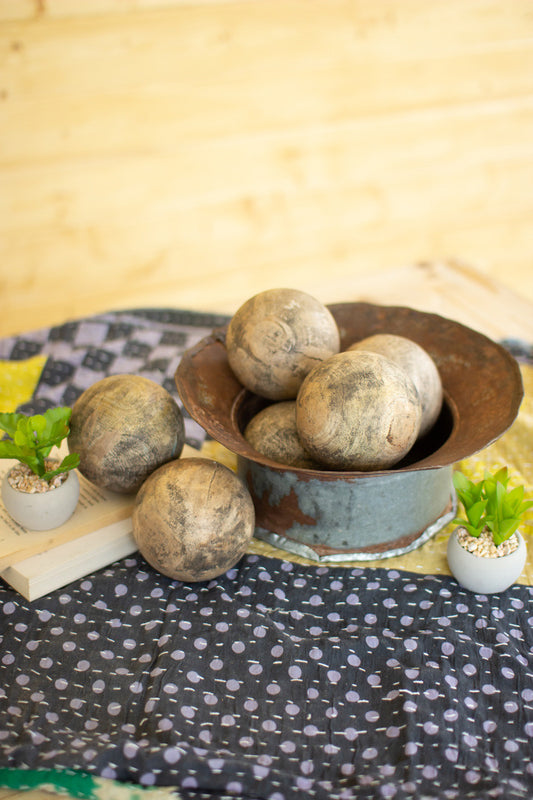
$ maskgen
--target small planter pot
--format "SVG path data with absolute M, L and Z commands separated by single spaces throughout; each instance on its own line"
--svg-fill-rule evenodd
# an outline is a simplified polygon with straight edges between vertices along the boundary
M 78 503 L 80 489 L 78 476 L 75 471 L 69 471 L 66 478 L 59 486 L 44 492 L 29 493 L 15 488 L 9 482 L 9 471 L 2 481 L 2 499 L 6 510 L 13 520 L 29 530 L 40 531 L 53 529 L 65 523 L 72 515 Z
M 498 557 L 481 556 L 466 550 L 459 542 L 457 536 L 457 529 L 450 536 L 447 548 L 447 557 L 450 570 L 455 578 L 462 587 L 478 594 L 491 594 L 503 592 L 516 582 L 524 567 L 527 556 L 527 548 L 521 533 L 516 532 L 519 542 L 518 548 L 506 555 Z

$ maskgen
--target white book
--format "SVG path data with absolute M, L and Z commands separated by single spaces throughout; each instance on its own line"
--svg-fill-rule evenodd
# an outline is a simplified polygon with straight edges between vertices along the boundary
M 71 518 L 55 529 L 43 531 L 28 530 L 10 517 L 0 499 L 0 577 L 29 600 L 36 599 L 126 555 L 131 554 L 136 548 L 133 538 L 131 516 L 135 499 L 135 495 L 122 495 L 98 488 L 78 472 L 80 494 L 77 506 Z M 0 482 L 16 461 L 4 459 L 0 463 Z M 59 454 L 65 455 L 63 447 Z
M 27 599 L 31 601 L 62 587 L 119 559 L 130 555 L 138 549 L 133 538 L 131 518 L 126 518 L 95 531 L 51 548 L 46 551 L 25 558 L 5 568 L 0 574 L 2 578 Z

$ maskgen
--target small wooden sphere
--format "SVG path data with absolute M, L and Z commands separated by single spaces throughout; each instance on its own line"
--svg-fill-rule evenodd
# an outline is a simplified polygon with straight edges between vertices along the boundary
M 305 450 L 299 438 L 296 426 L 296 402 L 291 400 L 277 402 L 263 409 L 254 416 L 245 428 L 244 437 L 255 450 L 277 462 L 290 466 L 304 468 L 312 468 L 317 466 Z
M 407 372 L 419 394 L 422 407 L 422 416 L 419 436 L 423 436 L 433 427 L 441 410 L 443 399 L 443 390 L 440 376 L 437 366 L 427 351 L 415 342 L 403 336 L 388 334 L 377 334 L 359 341 L 350 346 L 347 350 L 366 350 L 380 354 L 388 358 Z
M 330 311 L 320 302 L 313 297 L 299 290 L 279 288 L 265 291 L 250 298 L 236 311 L 229 324 L 226 337 L 226 347 L 230 367 L 240 382 L 254 393 L 273 400 L 294 399 L 303 380 L 310 370 L 320 362 L 339 351 L 340 347 L 340 336 L 336 322 Z
M 155 471 L 144 483 L 137 496 L 132 516 L 133 534 L 141 554 L 155 569 L 168 577 L 188 582 L 206 581 L 224 573 L 238 562 L 246 551 L 253 536 L 255 524 L 255 510 L 249 491 L 233 471 L 218 462 L 202 458 L 184 458 L 167 463 Z
M 411 380 L 401 368 L 381 355 L 365 351 L 346 351 L 333 356 L 315 368 L 304 380 L 296 401 L 296 418 L 298 434 L 305 448 L 315 460 L 335 469 L 364 471 L 385 469 L 396 463 L 410 450 L 418 435 L 421 417 L 421 403 L 417 392 Z
M 144 481 L 157 467 L 179 456 L 183 447 L 185 435 L 182 411 L 169 392 L 157 383 L 141 376 L 121 374 L 104 378 L 86 389 L 73 405 L 68 440 L 69 451 L 80 454 L 79 471 L 90 481 L 101 488 L 125 494 L 135 493 Z

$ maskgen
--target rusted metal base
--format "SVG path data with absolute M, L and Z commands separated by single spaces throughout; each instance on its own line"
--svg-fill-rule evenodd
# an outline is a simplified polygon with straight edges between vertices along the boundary
M 407 545 L 374 552 L 369 548 L 365 550 L 356 550 L 338 551 L 318 546 L 311 546 L 261 528 L 255 528 L 255 537 L 277 548 L 319 563 L 325 563 L 338 564 L 348 562 L 371 561 L 400 556 L 418 548 L 431 538 L 454 518 L 456 510 L 456 504 L 451 499 L 448 508 L 445 513 L 431 524 Z
M 317 561 L 328 562 L 385 558 L 417 548 L 455 516 L 455 496 L 452 486 L 452 467 L 410 472 L 351 476 L 348 480 L 337 472 L 331 481 L 313 478 L 302 482 L 291 472 L 275 470 L 239 457 L 239 473 L 248 487 L 256 509 L 256 536 L 275 546 Z

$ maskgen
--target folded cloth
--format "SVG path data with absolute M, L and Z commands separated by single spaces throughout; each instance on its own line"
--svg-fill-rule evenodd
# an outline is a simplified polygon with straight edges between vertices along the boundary
M 20 376 L 26 371 L 26 378 L 34 392 L 19 399 L 19 410 L 25 413 L 41 413 L 48 408 L 60 405 L 71 406 L 84 390 L 98 380 L 112 374 L 128 373 L 142 375 L 164 386 L 179 402 L 174 376 L 183 352 L 212 331 L 228 322 L 228 317 L 221 315 L 169 309 L 139 309 L 134 311 L 119 311 L 68 322 L 61 325 L 34 331 L 0 340 L 0 359 L 16 363 Z M 185 412 L 185 426 L 188 444 L 199 448 L 205 439 L 205 431 Z M 10 366 L 0 366 L 0 385 L 5 386 Z M 40 376 L 34 372 L 36 363 L 40 365 Z

